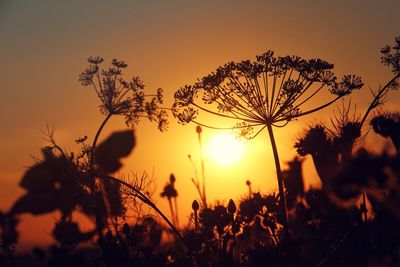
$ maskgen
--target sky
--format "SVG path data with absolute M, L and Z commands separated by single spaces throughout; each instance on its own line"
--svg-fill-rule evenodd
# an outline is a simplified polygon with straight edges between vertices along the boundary
M 99 0 L 75 1 L 22 1 L 0 0 L 0 209 L 7 210 L 23 192 L 17 184 L 28 166 L 34 164 L 31 155 L 40 157 L 40 148 L 46 144 L 41 131 L 54 126 L 56 141 L 69 151 L 78 151 L 74 141 L 85 134 L 92 139 L 103 117 L 98 110 L 99 102 L 92 88 L 81 86 L 77 78 L 87 65 L 86 59 L 90 56 L 102 56 L 108 64 L 114 57 L 127 61 L 126 77 L 137 75 L 144 80 L 147 92 L 155 92 L 160 86 L 165 92 L 165 106 L 169 107 L 173 100 L 173 93 L 183 85 L 192 83 L 226 62 L 252 58 L 268 50 L 273 50 L 278 55 L 297 55 L 307 58 L 320 58 L 335 64 L 336 73 L 340 75 L 347 73 L 362 76 L 365 88 L 351 97 L 359 113 L 363 112 L 371 100 L 370 90 L 376 90 L 391 78 L 391 70 L 380 63 L 380 48 L 391 43 L 399 35 L 400 15 L 400 2 L 364 0 L 346 1 L 234 1 L 103 1 Z M 136 129 L 137 146 L 126 160 L 122 174 L 146 173 L 155 180 L 154 198 L 164 212 L 169 213 L 167 201 L 158 197 L 170 174 L 174 173 L 177 179 L 179 212 L 182 221 L 187 221 L 192 200 L 198 196 L 191 180 L 195 172 L 187 156 L 191 154 L 198 170 L 200 164 L 198 143 L 194 125 L 181 125 L 170 115 L 168 132 L 160 133 L 155 124 L 143 120 Z M 240 163 L 234 166 L 220 166 L 208 158 L 205 159 L 208 199 L 228 202 L 229 198 L 238 199 L 246 193 L 245 181 L 251 179 L 254 189 L 269 192 L 276 188 L 275 172 L 267 134 L 265 131 L 255 139 L 246 143 L 244 155 Z M 328 122 L 336 106 L 331 106 L 322 112 L 302 119 L 275 131 L 282 165 L 296 155 L 292 144 L 310 122 L 321 121 Z M 54 220 L 58 215 L 36 217 L 24 216 L 26 222 L 21 223 L 21 242 L 26 243 L 42 240 L 51 240 L 49 224 L 41 223 Z M 308 186 L 318 186 L 318 181 L 310 159 L 306 159 L 304 168 Z M 103 139 L 113 131 L 127 128 L 122 118 L 116 118 L 104 129 Z M 380 149 L 386 142 L 371 133 L 365 143 L 372 149 Z M 384 108 L 391 109 L 397 108 L 400 98 L 397 92 L 393 92 Z M 204 145 L 216 135 L 216 130 L 203 129 Z M 29 231 L 33 226 L 37 228 L 36 232 Z

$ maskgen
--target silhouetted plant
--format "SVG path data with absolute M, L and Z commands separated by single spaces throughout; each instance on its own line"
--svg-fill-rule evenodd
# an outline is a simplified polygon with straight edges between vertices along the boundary
M 144 82 L 137 76 L 133 76 L 130 81 L 124 80 L 122 76 L 122 72 L 128 65 L 124 62 L 114 58 L 111 63 L 112 66 L 102 70 L 100 66 L 104 59 L 100 57 L 90 57 L 88 60 L 89 66 L 85 71 L 80 74 L 79 79 L 83 86 L 92 86 L 101 102 L 100 111 L 108 118 L 114 115 L 121 115 L 125 117 L 126 125 L 131 126 L 137 125 L 141 117 L 149 118 L 149 121 L 158 121 L 158 128 L 162 131 L 166 130 L 167 122 L 166 117 L 167 115 L 165 110 L 160 109 L 159 104 L 162 104 L 163 99 L 161 87 L 158 89 L 156 94 L 146 94 L 144 90 Z
M 200 155 L 201 165 L 202 184 L 202 190 L 199 190 L 200 193 L 201 191 L 201 197 L 202 203 L 204 207 L 207 207 L 206 189 L 205 176 L 205 170 L 203 152 L 202 139 L 201 137 L 202 129 L 200 125 L 197 125 L 196 130 L 197 135 L 198 133 L 198 138 Z M 197 184 L 199 187 L 199 184 L 197 180 Z
M 109 248 L 104 240 L 111 240 L 114 235 L 118 236 L 121 226 L 121 220 L 125 222 L 127 202 L 133 203 L 138 200 L 148 205 L 157 212 L 179 237 L 183 241 L 182 237 L 175 227 L 142 190 L 147 184 L 142 181 L 125 181 L 111 176 L 122 167 L 120 159 L 129 155 L 136 143 L 133 130 L 115 132 L 97 146 L 97 141 L 105 125 L 113 115 L 124 115 L 128 126 L 136 125 L 140 117 L 146 117 L 152 121 L 157 119 L 160 130 L 165 130 L 166 123 L 165 112 L 158 106 L 162 101 L 162 96 L 160 88 L 155 96 L 145 95 L 143 83 L 135 76 L 130 83 L 122 79 L 122 70 L 127 66 L 124 62 L 116 60 L 111 61 L 113 66 L 106 70 L 100 70 L 99 64 L 104 60 L 97 58 L 89 58 L 90 67 L 81 74 L 80 80 L 84 86 L 92 85 L 96 91 L 102 103 L 100 109 L 106 116 L 95 136 L 92 145 L 88 145 L 86 135 L 75 142 L 81 146 L 79 153 L 67 152 L 56 143 L 53 129 L 47 129 L 47 140 L 49 145 L 43 149 L 43 159 L 37 159 L 37 163 L 28 169 L 21 181 L 20 185 L 27 190 L 25 194 L 16 201 L 9 212 L 1 219 L 10 217 L 16 223 L 15 217 L 22 213 L 43 214 L 57 210 L 61 211 L 61 218 L 55 225 L 52 234 L 56 241 L 60 244 L 55 253 L 59 259 L 69 255 L 71 250 L 80 243 L 91 239 L 96 235 L 98 244 L 106 255 Z M 77 223 L 73 221 L 73 211 L 80 211 L 95 222 L 95 229 L 85 232 L 81 232 Z M 2 229 L 2 243 L 11 241 L 5 237 L 12 235 L 11 228 L 4 232 L 5 226 L 10 224 L 3 224 Z M 146 101 L 146 97 L 151 97 L 151 101 Z M 106 228 L 108 233 L 103 235 Z
M 371 120 L 371 124 L 374 131 L 384 137 L 389 137 L 396 149 L 397 155 L 400 156 L 400 113 L 396 112 L 390 112 L 392 113 L 385 112 L 387 113 L 382 113 L 377 115 Z
M 223 118 L 232 120 L 237 122 L 233 129 L 241 129 L 241 134 L 246 137 L 252 138 L 267 127 L 274 156 L 281 202 L 281 210 L 284 220 L 284 229 L 287 234 L 287 209 L 285 201 L 284 188 L 280 164 L 272 127 L 276 126 L 283 127 L 292 120 L 318 111 L 328 106 L 344 96 L 348 95 L 354 90 L 362 87 L 361 79 L 355 76 L 347 75 L 339 82 L 332 72 L 333 65 L 320 59 L 305 60 L 294 56 L 274 57 L 273 52 L 269 51 L 257 57 L 256 61 L 252 62 L 248 60 L 237 63 L 232 62 L 220 67 L 214 72 L 204 77 L 193 85 L 187 85 L 179 89 L 175 94 L 175 102 L 173 106 L 174 115 L 178 118 L 180 123 L 184 124 L 192 122 L 212 128 L 208 123 L 204 124 L 196 120 L 198 110 L 213 114 Z M 333 96 L 331 100 L 308 110 L 302 110 L 303 106 L 310 101 L 324 89 L 329 91 Z M 259 127 L 261 128 L 254 136 L 252 127 Z M 208 109 L 207 105 L 213 106 Z M 199 102 L 200 97 L 203 103 Z
M 252 194 L 251 180 L 250 182 L 250 180 L 246 180 L 246 184 L 248 187 L 249 192 L 249 196 L 253 195 Z
M 281 210 L 281 194 L 252 192 L 250 181 L 246 181 L 246 196 L 235 203 L 232 199 L 226 204 L 200 205 L 196 200 L 191 204 L 194 215 L 194 229 L 184 229 L 180 232 L 150 199 L 149 186 L 151 182 L 146 175 L 120 178 L 113 176 L 122 167 L 121 159 L 129 155 L 136 143 L 134 132 L 130 130 L 113 133 L 99 144 L 89 145 L 85 136 L 75 141 L 81 146 L 78 153 L 71 153 L 60 147 L 55 140 L 53 130 L 47 129 L 48 146 L 42 150 L 43 159 L 36 159 L 36 163 L 26 171 L 20 183 L 26 193 L 16 201 L 9 212 L 0 212 L 0 265 L 12 264 L 11 258 L 18 235 L 17 230 L 18 216 L 22 213 L 43 214 L 56 210 L 62 213 L 51 233 L 58 244 L 50 248 L 48 256 L 43 250 L 37 248 L 33 251 L 42 265 L 57 266 L 240 266 L 399 266 L 400 236 L 400 159 L 387 154 L 375 155 L 362 148 L 357 153 L 353 153 L 353 147 L 362 137 L 361 128 L 371 110 L 383 102 L 389 87 L 382 87 L 376 94 L 364 117 L 350 116 L 350 105 L 342 108 L 332 121 L 334 127 L 330 129 L 321 123 L 312 125 L 296 145 L 300 155 L 312 154 L 318 173 L 323 181 L 323 189 L 304 189 L 301 167 L 303 160 L 295 157 L 280 174 L 284 180 L 288 203 L 291 238 L 287 239 L 280 235 L 285 219 Z M 379 113 L 371 122 L 374 129 L 383 136 L 397 138 L 398 124 L 398 113 Z M 141 211 L 138 201 L 147 205 L 156 211 L 176 234 L 179 239 L 163 238 L 171 232 L 152 216 L 139 216 L 132 225 L 127 222 L 127 212 L 132 206 Z M 78 244 L 94 239 L 102 250 L 101 257 L 92 260 L 93 251 L 73 250 Z M 363 222 L 361 213 L 367 214 L 365 202 L 361 209 L 354 205 L 348 205 L 348 199 L 361 194 L 368 196 L 370 217 Z M 94 222 L 96 228 L 82 232 L 73 215 L 75 211 L 80 211 Z M 171 175 L 170 180 L 162 194 L 171 200 L 177 196 L 175 177 Z M 397 69 L 394 58 L 399 57 L 391 49 L 386 53 L 387 61 Z M 274 88 L 279 89 L 279 83 L 285 79 L 283 74 L 269 77 L 277 80 Z M 245 85 L 250 86 L 256 81 L 249 76 Z M 231 83 L 235 84 L 235 76 L 225 76 Z M 197 183 L 201 201 L 203 201 L 201 185 Z M 96 133 L 97 139 L 108 118 Z M 102 85 L 109 83 L 106 77 Z M 395 84 L 391 82 L 390 88 L 395 88 Z
M 362 118 L 359 118 L 354 115 L 350 117 L 350 101 L 347 108 L 343 105 L 339 111 L 339 115 L 335 116 L 335 120 L 331 120 L 333 128 L 332 130 L 322 124 L 313 125 L 309 127 L 305 134 L 294 145 L 299 155 L 304 156 L 308 154 L 312 156 L 316 169 L 323 183 L 327 185 L 330 180 L 335 174 L 339 166 L 344 164 L 352 158 L 353 147 L 362 136 L 361 134 L 362 128 L 371 111 L 384 103 L 390 90 L 398 89 L 399 85 L 397 81 L 400 77 L 399 68 L 400 61 L 399 44 L 400 38 L 396 38 L 396 44 L 394 47 L 386 46 L 381 49 L 382 57 L 382 61 L 386 66 L 391 66 L 395 76 L 382 87 L 374 92 L 372 92 L 373 98 Z M 393 126 L 391 127 L 395 141 L 396 139 L 394 114 L 391 119 L 385 119 L 385 116 L 378 116 L 371 121 L 375 131 L 381 131 L 387 128 L 389 120 Z M 391 116 L 386 115 L 387 118 Z
M 354 265 L 365 265 L 371 259 L 377 255 L 382 255 L 381 249 L 385 249 L 386 260 L 392 264 L 398 264 L 398 252 L 394 252 L 399 246 L 393 243 L 400 235 L 397 225 L 400 217 L 400 212 L 398 208 L 400 191 L 399 180 L 398 157 L 392 157 L 386 154 L 374 155 L 363 148 L 354 154 L 353 148 L 357 141 L 362 139 L 361 129 L 372 110 L 385 102 L 388 96 L 388 92 L 399 88 L 399 45 L 400 39 L 396 37 L 396 43 L 394 47 L 387 46 L 382 49 L 382 62 L 386 65 L 391 66 L 395 76 L 381 88 L 373 93 L 373 99 L 362 118 L 349 115 L 350 105 L 346 108 L 339 109 L 339 116 L 332 120 L 333 130 L 322 124 L 311 126 L 295 145 L 300 155 L 310 154 L 313 158 L 316 169 L 323 183 L 323 189 L 318 194 L 307 192 L 305 196 L 306 206 L 299 203 L 296 209 L 296 219 L 307 220 L 314 217 L 323 219 L 319 224 L 319 230 L 313 229 L 324 233 L 328 237 L 334 237 L 325 241 L 321 239 L 321 244 L 332 244 L 318 264 L 335 264 L 337 257 L 347 257 L 347 264 Z M 392 140 L 397 150 L 398 129 L 396 112 L 380 112 L 370 121 L 375 132 L 385 137 L 394 136 Z M 300 228 L 294 231 L 298 234 L 305 233 L 311 230 L 304 227 L 307 223 L 302 223 L 295 226 Z M 334 226 L 339 229 L 335 232 L 331 225 L 331 221 L 348 223 Z M 391 234 L 385 235 L 380 231 L 381 227 L 386 228 Z M 359 195 L 362 196 L 360 208 L 356 206 Z M 367 195 L 369 204 L 372 208 L 371 212 L 367 211 Z M 355 252 L 350 255 L 345 252 L 348 248 Z M 316 195 L 318 201 L 312 201 Z M 310 237 L 316 234 L 311 232 Z M 305 242 L 304 237 L 300 237 Z
M 373 92 L 374 98 L 361 121 L 361 127 L 367 118 L 371 110 L 384 103 L 387 96 L 389 90 L 396 90 L 399 88 L 399 84 L 398 80 L 400 77 L 400 37 L 396 37 L 395 40 L 396 45 L 392 47 L 387 45 L 381 49 L 381 62 L 385 65 L 391 67 L 393 72 L 395 76 L 385 84 L 385 85 L 375 92 Z
M 302 171 L 302 160 L 296 156 L 295 158 L 287 163 L 288 168 L 282 172 L 283 178 L 284 178 L 287 195 L 287 199 L 288 209 L 292 209 L 297 201 L 303 196 L 305 192 L 304 185 L 304 181 Z
M 197 201 L 195 199 L 192 203 L 192 209 L 194 214 L 194 218 L 195 232 L 199 231 L 198 230 L 198 215 L 199 205 Z
M 169 203 L 169 206 L 173 223 L 177 227 L 179 227 L 178 211 L 177 202 L 176 197 L 177 199 L 178 194 L 174 184 L 175 184 L 176 179 L 174 175 L 172 174 L 171 173 L 169 183 L 165 184 L 163 192 L 159 195 L 161 195 L 161 197 L 166 197 Z M 172 203 L 172 199 L 174 202 L 174 208 L 172 204 Z
M 237 240 L 236 235 L 238 231 L 239 233 L 239 227 L 237 227 L 235 220 L 235 214 L 237 210 L 234 202 L 231 198 L 228 203 L 227 209 L 229 214 L 230 214 L 231 220 L 231 230 L 233 237 L 234 245 L 233 243 L 234 251 L 234 255 L 235 263 L 238 264 L 239 264 L 239 257 L 237 245 Z
M 15 247 L 19 235 L 16 228 L 18 223 L 18 221 L 15 217 L 10 214 L 4 213 L 0 211 L 0 265 L 6 266 L 11 265 L 10 263 L 15 253 Z

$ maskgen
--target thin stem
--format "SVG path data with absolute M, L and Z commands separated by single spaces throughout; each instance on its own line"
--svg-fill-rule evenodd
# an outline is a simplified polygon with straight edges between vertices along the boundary
M 364 192 L 362 192 L 362 201 L 363 209 L 364 221 L 366 224 L 368 219 L 367 215 L 366 200 L 366 193 Z
M 170 227 L 175 233 L 182 242 L 186 251 L 190 252 L 188 249 L 182 236 L 177 229 L 172 223 L 162 212 L 146 195 L 141 192 L 136 188 L 128 183 L 111 176 L 100 176 L 100 178 L 112 180 L 121 184 L 132 190 L 141 201 L 148 205 L 155 210 Z
M 90 168 L 93 169 L 93 166 L 95 154 L 95 150 L 99 136 L 103 129 L 106 124 L 113 114 L 114 113 L 109 113 L 103 121 L 98 130 L 93 141 L 92 146 L 90 161 Z
M 168 201 L 171 215 L 172 221 L 172 222 L 175 226 L 176 228 L 176 224 L 174 210 L 172 204 L 172 202 L 170 197 L 168 197 Z
M 384 94 L 388 88 L 390 88 L 389 86 L 400 77 L 400 73 L 399 73 L 386 84 L 383 88 L 379 90 L 374 99 L 369 106 L 367 110 L 360 123 L 360 129 L 363 124 L 371 111 L 372 110 L 376 107 L 379 102 L 379 100 Z
M 284 116 L 287 114 L 282 114 L 282 115 L 276 118 L 274 118 L 274 123 L 287 120 L 292 120 L 292 119 L 304 116 L 318 111 L 326 107 L 327 107 L 335 102 L 339 99 L 343 97 L 341 96 L 337 96 L 336 98 L 325 104 L 313 109 L 303 112 L 294 115 L 288 116 Z
M 104 120 L 100 126 L 97 132 L 93 141 L 92 147 L 93 149 L 95 148 L 99 137 L 101 132 L 106 124 L 113 114 L 114 113 L 109 113 Z
M 197 210 L 195 210 L 194 213 L 195 227 L 195 231 L 197 234 L 198 230 L 198 217 Z
M 264 123 L 263 122 L 241 126 L 221 127 L 216 127 L 204 124 L 194 120 L 192 120 L 192 122 L 203 127 L 216 130 L 225 130 L 240 129 L 250 127 L 254 127 L 264 125 Z
M 175 223 L 176 227 L 180 228 L 179 227 L 179 219 L 178 210 L 177 199 L 178 198 L 174 197 L 174 201 L 175 213 L 175 221 L 176 225 Z
M 284 190 L 284 186 L 283 177 L 280 165 L 278 153 L 274 136 L 272 126 L 271 124 L 267 124 L 267 127 L 273 152 L 276 170 L 278 183 L 280 199 L 280 209 L 282 214 L 284 231 L 285 239 L 289 238 L 288 220 L 287 207 L 285 194 Z
M 207 206 L 206 193 L 205 176 L 205 171 L 204 162 L 203 151 L 201 138 L 201 134 L 199 131 L 198 136 L 199 143 L 200 149 L 200 153 L 201 165 L 202 183 L 202 199 L 204 207 L 205 209 Z
M 237 244 L 237 239 L 235 229 L 235 224 L 234 215 L 232 212 L 231 217 L 232 232 L 234 244 L 234 259 L 236 264 L 239 265 L 239 256 Z

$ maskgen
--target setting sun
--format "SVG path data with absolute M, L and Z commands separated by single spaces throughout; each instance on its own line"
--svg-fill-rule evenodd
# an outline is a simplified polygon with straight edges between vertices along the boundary
M 223 132 L 225 133 L 219 133 L 212 137 L 208 143 L 205 149 L 206 156 L 210 158 L 217 164 L 221 166 L 229 166 L 234 164 L 238 162 L 242 157 L 244 153 L 244 143 L 238 139 L 231 133 Z
M 206 0 L 202 1 L 105 1 L 14 1 L 0 0 L 0 123 L 0 266 L 185 266 L 189 267 L 310 266 L 400 266 L 400 11 L 400 0 L 374 1 L 259 1 Z

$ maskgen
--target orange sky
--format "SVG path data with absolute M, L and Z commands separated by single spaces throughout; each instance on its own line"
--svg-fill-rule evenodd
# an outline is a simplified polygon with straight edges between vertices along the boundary
M 93 136 L 102 118 L 97 108 L 99 103 L 90 87 L 82 87 L 78 81 L 78 74 L 86 67 L 86 57 L 100 55 L 108 61 L 115 57 L 125 60 L 128 64 L 126 75 L 139 75 L 144 81 L 149 92 L 164 87 L 167 107 L 172 103 L 173 92 L 185 83 L 191 83 L 229 60 L 254 59 L 256 55 L 270 49 L 280 55 L 293 54 L 308 58 L 318 57 L 334 63 L 337 74 L 353 73 L 361 76 L 365 83 L 364 90 L 351 97 L 361 113 L 370 99 L 369 89 L 375 89 L 387 81 L 392 72 L 380 63 L 379 49 L 386 44 L 390 44 L 399 33 L 400 17 L 400 1 L 285 1 L 212 1 L 66 1 L 62 3 L 53 1 L 0 1 L 0 154 L 0 209 L 7 209 L 22 192 L 18 187 L 18 182 L 26 167 L 33 163 L 30 154 L 40 156 L 39 148 L 45 144 L 40 129 L 45 129 L 47 124 L 56 125 L 56 137 L 60 145 L 70 150 L 77 149 L 73 140 L 84 135 Z M 157 198 L 171 172 L 177 176 L 181 221 L 190 214 L 190 204 L 196 192 L 190 180 L 194 172 L 187 157 L 190 153 L 198 163 L 198 144 L 194 125 L 180 126 L 171 116 L 169 130 L 165 133 L 158 132 L 156 125 L 143 121 L 136 130 L 138 144 L 131 156 L 126 160 L 126 171 L 153 173 L 158 186 L 154 197 L 168 215 L 167 201 Z M 236 199 L 246 193 L 245 180 L 251 179 L 255 188 L 266 192 L 276 187 L 271 149 L 265 132 L 247 144 L 245 158 L 239 166 L 220 168 L 208 159 L 206 166 L 208 198 L 214 200 Z M 282 164 L 295 155 L 292 145 L 307 121 L 328 120 L 335 106 L 318 115 L 306 117 L 276 132 Z M 51 230 L 42 226 L 40 217 L 21 225 L 21 229 L 39 227 L 35 235 L 22 234 L 22 242 L 36 241 Z M 103 137 L 112 131 L 126 127 L 121 119 L 117 119 L 106 127 Z M 399 100 L 398 92 L 393 92 L 386 108 L 398 106 Z M 372 135 L 366 142 L 383 144 L 383 140 Z M 205 143 L 216 132 L 211 130 L 204 130 Z M 310 184 L 318 180 L 312 172 L 306 172 Z M 309 159 L 306 166 L 312 166 Z

